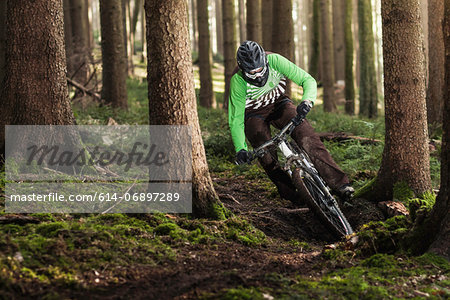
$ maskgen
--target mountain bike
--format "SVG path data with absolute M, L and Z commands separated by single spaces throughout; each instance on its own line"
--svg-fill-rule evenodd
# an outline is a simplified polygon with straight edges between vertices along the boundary
M 353 229 L 340 209 L 336 200 L 331 193 L 329 188 L 314 166 L 306 152 L 289 137 L 292 132 L 305 119 L 301 115 L 297 115 L 276 135 L 270 140 L 250 152 L 252 160 L 262 156 L 269 152 L 271 148 L 278 147 L 285 158 L 282 168 L 290 175 L 295 186 L 307 205 L 317 217 L 321 219 L 331 232 L 332 231 L 339 238 L 344 237 L 353 233 Z

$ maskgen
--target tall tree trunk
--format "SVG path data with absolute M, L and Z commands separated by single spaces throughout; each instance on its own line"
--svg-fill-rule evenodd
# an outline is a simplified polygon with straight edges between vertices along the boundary
M 129 74 L 129 68 L 128 63 L 129 59 L 128 48 L 128 43 L 127 24 L 127 16 L 126 11 L 127 1 L 129 0 L 121 0 L 121 11 L 122 25 L 123 29 L 122 30 L 123 38 L 124 50 L 125 48 L 124 55 L 125 57 L 127 74 Z
M 240 43 L 241 43 L 247 39 L 246 34 L 246 23 L 245 4 L 244 0 L 238 0 L 238 7 L 239 25 L 238 23 L 239 29 L 239 33 Z
M 317 81 L 321 80 L 319 74 L 320 66 L 319 62 L 320 58 L 320 17 L 319 0 L 313 0 L 312 15 L 312 24 L 311 45 L 311 49 L 310 68 L 309 66 L 310 73 Z
M 266 50 L 272 51 L 272 40 L 273 12 L 273 0 L 264 0 L 262 3 L 261 11 L 262 17 L 262 47 Z
M 262 27 L 261 0 L 247 0 L 247 39 L 255 41 L 262 44 Z
M 334 74 L 334 52 L 332 34 L 332 28 L 330 6 L 330 0 L 320 0 L 320 8 L 321 30 L 321 48 L 323 68 L 322 79 L 323 77 L 323 95 L 324 111 L 329 112 L 333 112 L 337 110 L 335 101 L 334 86 L 335 81 Z
M 427 93 L 427 116 L 429 125 L 436 125 L 442 122 L 443 96 L 444 89 L 445 71 L 444 67 L 445 63 L 445 52 L 443 31 L 444 5 L 443 1 L 439 0 L 434 1 L 429 1 L 428 6 L 428 15 L 431 16 L 428 21 L 429 61 L 429 79 Z
M 199 30 L 199 64 L 200 86 L 200 105 L 210 108 L 212 107 L 216 107 L 215 95 L 213 90 L 212 67 L 212 56 L 210 42 L 208 7 L 208 0 L 197 0 L 198 32 Z
M 145 0 L 145 7 L 147 18 L 148 62 L 148 87 L 150 106 L 149 113 L 151 125 L 191 125 L 193 162 L 192 167 L 193 211 L 196 216 L 203 217 L 218 217 L 213 213 L 219 202 L 210 177 L 199 125 L 197 112 L 188 28 L 185 1 L 169 0 L 164 1 L 154 0 Z
M 345 97 L 346 101 L 345 108 L 345 112 L 350 115 L 355 115 L 355 96 L 354 73 L 353 67 L 354 51 L 353 45 L 352 22 L 352 14 L 353 16 L 352 7 L 352 0 L 345 0 L 345 26 L 344 30 L 345 42 Z
M 141 63 L 144 63 L 147 56 L 146 53 L 147 53 L 146 50 L 147 46 L 146 45 L 146 26 L 145 15 L 145 11 L 142 7 L 141 12 L 141 42 L 142 48 L 141 59 Z
M 72 28 L 72 34 L 73 42 L 72 40 L 73 50 L 73 57 L 72 61 L 74 73 L 69 75 L 82 84 L 86 84 L 89 74 L 89 41 L 88 30 L 85 16 L 86 4 L 85 0 L 70 0 L 70 5 L 71 9 L 70 12 Z
M 344 21 L 345 5 L 345 0 L 332 0 L 333 36 L 334 53 L 335 75 L 335 79 L 336 81 L 345 79 L 345 48 L 344 27 L 345 19 Z
M 67 70 L 67 74 L 69 75 L 73 74 L 74 70 L 72 61 L 73 55 L 73 47 L 72 24 L 71 17 L 70 12 L 71 14 L 70 0 L 64 0 L 63 2 L 64 18 L 64 28 L 65 44 L 66 58 Z M 1 2 L 6 4 L 6 0 Z
M 142 0 L 135 0 L 133 9 L 132 20 L 132 29 L 131 31 L 133 35 L 136 35 L 136 32 L 138 20 L 139 19 L 142 5 Z
M 192 48 L 194 52 L 198 52 L 198 37 L 197 10 L 197 0 L 191 0 L 191 12 L 192 26 L 191 24 L 192 32 L 192 42 L 193 48 Z
M 278 53 L 282 55 L 291 61 L 294 61 L 294 46 L 293 19 L 292 15 L 293 7 L 292 0 L 281 0 L 279 1 L 273 1 L 273 20 L 272 43 L 272 47 L 273 51 Z M 286 93 L 289 97 L 291 94 L 291 83 L 289 80 L 286 89 Z
M 431 189 L 431 184 L 429 164 L 428 135 L 426 116 L 425 89 L 425 75 L 423 65 L 424 55 L 422 49 L 421 21 L 418 1 L 400 0 L 382 0 L 383 40 L 383 51 L 385 78 L 384 82 L 385 88 L 385 125 L 386 129 L 385 146 L 381 166 L 375 183 L 368 195 L 369 198 L 380 201 L 392 198 L 394 185 L 399 182 L 405 182 L 417 196 Z
M 128 73 L 131 77 L 134 76 L 134 63 L 133 59 L 134 49 L 134 36 L 132 33 L 132 23 L 131 6 L 130 1 L 132 0 L 127 0 L 126 5 L 126 14 L 128 27 L 127 28 L 127 32 L 126 37 L 127 35 L 127 39 L 128 67 Z
M 66 61 L 64 45 L 64 19 L 62 1 L 56 0 L 36 0 L 34 1 L 8 1 L 6 34 L 8 41 L 6 48 L 6 77 L 4 89 L 1 94 L 0 109 L 0 123 L 2 127 L 0 131 L 0 154 L 4 151 L 5 134 L 4 125 L 70 125 L 75 123 L 68 97 L 66 74 Z
M 222 0 L 223 26 L 224 50 L 224 56 L 225 78 L 225 87 L 223 107 L 226 109 L 228 108 L 228 102 L 230 83 L 231 77 L 233 76 L 233 72 L 236 66 L 236 38 L 235 25 L 236 21 L 235 16 L 235 9 L 234 0 Z
M 378 113 L 377 110 L 377 87 L 375 66 L 374 43 L 371 1 L 369 0 L 359 0 L 358 7 L 359 34 L 360 48 L 360 62 L 361 66 L 360 77 L 360 91 L 359 95 L 360 107 L 360 115 L 372 118 L 376 117 Z
M 436 199 L 436 202 L 429 216 L 425 219 L 423 223 L 416 223 L 411 236 L 411 244 L 414 254 L 424 253 L 430 246 L 430 251 L 446 257 L 450 259 L 450 187 L 450 0 L 445 0 L 445 4 L 444 9 L 440 12 L 445 12 L 443 20 L 443 36 L 445 43 L 444 62 L 445 76 L 443 96 L 444 100 L 443 125 L 442 150 L 441 157 L 441 179 L 440 190 Z M 433 46 L 430 42 L 430 53 Z M 436 17 L 436 14 L 429 14 Z
M 91 7 L 91 0 L 85 0 L 84 6 L 83 9 L 83 17 L 85 25 L 84 25 L 86 29 L 86 35 L 87 41 L 88 55 L 91 55 L 91 50 L 93 46 L 93 39 L 92 24 L 91 20 L 89 16 L 89 12 Z
M 122 5 L 121 0 L 100 0 L 101 29 L 102 41 L 102 61 L 103 69 L 102 80 L 103 78 L 102 98 L 115 107 L 127 109 L 127 89 L 126 85 L 127 71 L 127 63 L 125 53 L 126 51 L 123 39 L 124 35 L 123 32 Z
M 220 55 L 224 56 L 224 44 L 223 37 L 222 16 L 222 0 L 215 0 L 215 6 L 216 10 L 215 11 L 216 15 L 215 16 L 216 26 L 217 46 L 217 51 Z
M 359 0 L 353 0 L 352 5 L 353 3 L 353 15 L 351 19 L 356 20 L 353 25 L 353 37 L 354 45 L 355 67 L 355 81 L 357 89 L 359 89 L 360 85 L 360 81 L 359 83 L 360 77 L 360 60 L 361 62 L 360 55 L 361 57 L 360 53 L 359 32 L 358 12 L 358 8 L 359 4 L 358 5 Z
M 0 95 L 3 88 L 3 80 L 5 76 L 6 72 L 5 71 L 5 66 L 6 60 L 5 62 L 6 54 L 6 36 L 7 4 L 6 6 L 7 2 L 6 0 L 0 0 Z

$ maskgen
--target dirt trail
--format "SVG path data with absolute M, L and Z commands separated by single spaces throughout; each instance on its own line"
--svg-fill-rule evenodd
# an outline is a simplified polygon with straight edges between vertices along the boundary
M 241 178 L 228 179 L 214 178 L 215 187 L 224 205 L 236 215 L 245 217 L 253 225 L 265 233 L 270 238 L 266 246 L 248 247 L 233 241 L 216 245 L 190 245 L 177 249 L 177 259 L 157 266 L 143 266 L 135 268 L 128 282 L 114 286 L 100 287 L 89 295 L 97 298 L 120 299 L 137 298 L 160 299 L 195 299 L 205 293 L 216 294 L 226 288 L 260 286 L 276 288 L 279 283 L 271 278 L 271 274 L 281 274 L 288 277 L 298 274 L 318 279 L 324 271 L 320 266 L 321 254 L 325 246 L 335 241 L 323 226 L 318 222 L 307 208 L 299 208 L 259 187 L 258 183 L 247 182 Z M 378 220 L 384 218 L 374 204 L 360 200 L 355 200 L 352 207 L 344 207 L 344 211 L 355 228 L 371 220 Z M 72 293 L 67 296 L 78 297 L 84 294 L 80 290 L 80 294 Z M 295 245 L 293 239 L 305 243 Z

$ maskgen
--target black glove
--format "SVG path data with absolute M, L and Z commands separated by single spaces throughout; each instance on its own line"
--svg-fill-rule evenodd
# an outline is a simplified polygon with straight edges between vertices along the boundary
M 311 101 L 307 100 L 303 101 L 298 105 L 296 110 L 298 115 L 303 119 L 304 119 L 311 109 L 312 108 L 312 104 Z
M 252 162 L 251 161 L 252 157 L 251 153 L 246 150 L 243 149 L 236 153 L 236 162 L 239 166 L 240 165 Z

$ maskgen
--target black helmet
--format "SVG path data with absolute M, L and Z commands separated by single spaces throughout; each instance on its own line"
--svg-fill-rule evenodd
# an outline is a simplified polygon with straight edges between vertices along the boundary
M 253 41 L 245 41 L 239 46 L 237 53 L 237 62 L 239 67 L 242 71 L 244 79 L 248 82 L 254 85 L 261 87 L 265 85 L 267 81 L 269 73 L 268 67 L 268 63 L 266 55 L 264 49 L 257 43 Z

